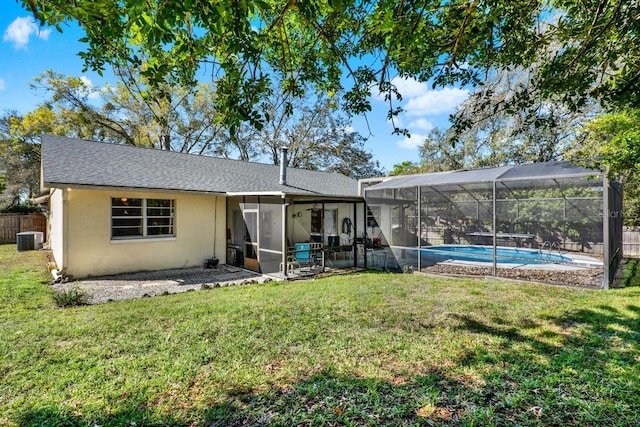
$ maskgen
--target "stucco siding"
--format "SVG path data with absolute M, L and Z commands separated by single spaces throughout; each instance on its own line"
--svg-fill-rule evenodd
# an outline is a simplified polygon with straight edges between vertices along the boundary
M 311 204 L 294 204 L 291 210 L 292 216 L 296 219 L 288 222 L 288 235 L 292 243 L 309 241 L 310 237 L 311 223 Z M 347 202 L 343 203 L 327 203 L 323 205 L 326 210 L 335 209 L 337 214 L 335 230 L 325 230 L 326 235 L 335 235 L 340 236 L 340 244 L 345 245 L 352 243 L 349 239 L 355 238 L 353 228 L 349 237 L 342 232 L 342 222 L 344 218 L 348 218 L 354 221 L 353 206 L 353 202 Z M 359 230 L 360 234 L 364 229 L 364 224 L 358 224 Z M 358 213 L 358 218 L 363 218 L 362 213 L 362 207 Z M 314 206 L 319 207 L 321 203 L 318 203 Z M 323 243 L 328 244 L 327 240 Z
M 198 266 L 203 265 L 204 260 L 214 256 L 214 234 L 216 238 L 215 254 L 224 264 L 226 239 L 225 226 L 225 201 L 224 197 L 178 193 L 142 192 L 123 190 L 87 190 L 73 189 L 68 192 L 66 233 L 67 245 L 67 274 L 77 278 L 128 272 Z M 119 240 L 111 240 L 111 197 L 171 199 L 175 200 L 175 237 Z
M 63 234 L 64 226 L 64 219 L 63 192 L 66 190 L 60 189 L 53 189 L 49 199 L 48 222 L 48 231 L 47 229 L 48 240 L 54 259 L 59 269 L 65 269 L 64 246 Z

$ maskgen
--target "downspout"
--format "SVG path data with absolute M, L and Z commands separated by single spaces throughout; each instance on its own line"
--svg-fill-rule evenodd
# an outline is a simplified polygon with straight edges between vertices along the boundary
M 68 237 L 69 231 L 68 208 L 68 201 L 70 189 L 62 189 L 62 217 L 63 229 L 62 233 L 63 237 L 62 246 L 62 265 L 58 266 L 60 271 L 64 271 L 67 272 L 69 263 L 68 254 Z
M 287 205 L 285 195 L 283 195 L 282 198 L 282 262 L 283 269 L 282 271 L 283 279 L 286 280 L 288 279 L 287 273 L 288 269 L 288 262 L 287 255 L 288 257 L 287 232 Z
M 218 196 L 214 196 L 214 217 L 213 238 L 213 257 L 215 260 L 216 256 L 216 251 L 217 225 L 218 227 L 217 220 L 217 212 Z

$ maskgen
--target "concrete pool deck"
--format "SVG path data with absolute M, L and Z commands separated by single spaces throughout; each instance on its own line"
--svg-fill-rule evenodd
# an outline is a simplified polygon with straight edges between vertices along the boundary
M 603 268 L 603 262 L 594 258 L 583 256 L 571 256 L 573 261 L 571 264 L 553 263 L 541 264 L 533 263 L 529 264 L 525 263 L 497 263 L 496 266 L 500 269 L 521 269 L 534 270 L 557 271 L 577 271 L 586 269 Z M 493 262 L 469 261 L 452 259 L 436 263 L 443 265 L 450 265 L 492 268 Z

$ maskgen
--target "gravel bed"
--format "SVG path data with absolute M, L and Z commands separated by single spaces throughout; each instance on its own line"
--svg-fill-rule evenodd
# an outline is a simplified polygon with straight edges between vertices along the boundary
M 257 283 L 265 283 L 275 279 L 260 274 L 239 268 L 225 265 L 216 268 L 206 269 L 201 267 L 144 272 L 97 277 L 71 282 L 55 284 L 51 287 L 57 291 L 65 291 L 76 288 L 86 291 L 88 296 L 87 304 L 99 304 L 111 301 L 137 298 L 178 293 L 216 287 L 243 285 Z
M 581 287 L 593 289 L 600 289 L 602 286 L 603 274 L 603 268 L 589 268 L 574 270 L 551 270 L 529 269 L 515 269 L 517 268 L 503 269 L 498 268 L 497 277 L 521 280 L 542 282 L 559 285 Z M 423 273 L 440 274 L 458 276 L 493 276 L 493 268 L 440 264 L 435 265 L 422 269 Z

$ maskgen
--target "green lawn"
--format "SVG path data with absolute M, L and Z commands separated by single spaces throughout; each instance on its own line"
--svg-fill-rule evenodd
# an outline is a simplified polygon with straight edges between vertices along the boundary
M 16 253 L 14 245 L 0 246 L 0 425 L 66 426 L 155 425 L 542 425 L 639 425 L 640 417 L 640 286 L 610 291 L 592 291 L 492 280 L 467 280 L 375 273 L 366 273 L 315 280 L 226 288 L 65 309 L 55 308 L 48 286 L 43 252 Z

